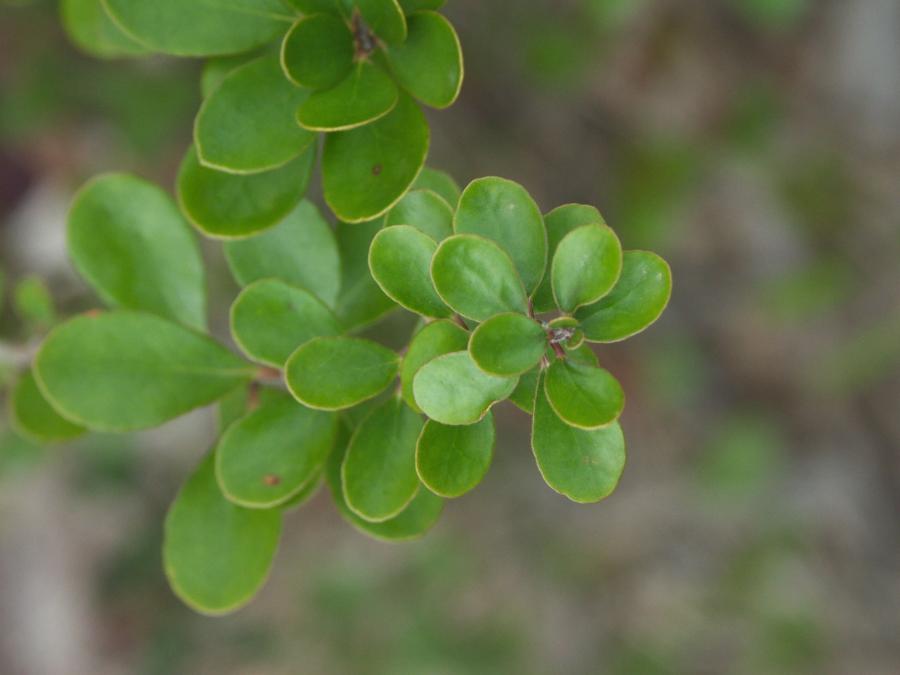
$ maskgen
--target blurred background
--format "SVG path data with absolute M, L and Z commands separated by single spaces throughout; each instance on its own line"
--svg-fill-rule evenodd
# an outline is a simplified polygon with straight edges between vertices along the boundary
M 629 397 L 623 423 L 630 452 L 625 474 L 615 495 L 595 506 L 575 506 L 543 485 L 529 449 L 526 417 L 505 403 L 498 411 L 500 442 L 491 474 L 473 494 L 449 504 L 438 527 L 422 541 L 394 546 L 369 540 L 342 522 L 324 492 L 287 520 L 285 538 L 269 584 L 249 607 L 228 619 L 204 619 L 180 604 L 166 587 L 159 556 L 163 514 L 185 476 L 211 443 L 215 420 L 203 411 L 148 434 L 93 436 L 63 447 L 39 448 L 0 426 L 0 673 L 7 675 L 166 675 L 735 674 L 895 675 L 900 672 L 900 2 L 881 0 L 450 0 L 445 9 L 462 36 L 468 79 L 457 106 L 433 116 L 432 165 L 449 170 L 462 183 L 481 175 L 502 175 L 527 185 L 545 211 L 565 202 L 596 203 L 628 248 L 651 248 L 671 261 L 676 286 L 671 306 L 656 327 L 624 344 L 597 347 L 602 362 L 622 380 Z M 64 215 L 74 189 L 100 170 L 130 170 L 170 188 L 200 100 L 197 63 L 160 58 L 103 62 L 81 55 L 62 33 L 55 1 L 0 2 L 0 265 L 4 272 L 0 346 L 30 345 L 55 318 L 97 303 L 74 274 L 64 251 Z M 217 245 L 207 245 L 214 327 L 224 336 L 226 308 L 235 291 Z M 383 331 L 407 329 L 389 321 Z

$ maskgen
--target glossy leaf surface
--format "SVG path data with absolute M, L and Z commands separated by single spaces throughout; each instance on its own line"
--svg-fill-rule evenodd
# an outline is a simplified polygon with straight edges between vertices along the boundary
M 248 175 L 238 175 L 215 170 L 201 165 L 193 146 L 189 149 L 180 167 L 177 182 L 177 192 L 182 211 L 193 224 L 206 235 L 214 238 L 231 239 L 252 236 L 276 225 L 294 209 L 306 191 L 315 155 L 314 144 L 297 158 L 274 170 Z
M 447 425 L 471 425 L 482 419 L 493 404 L 508 397 L 515 389 L 517 378 L 507 378 L 490 375 L 478 368 L 467 351 L 462 351 L 441 356 L 431 361 L 420 369 L 414 378 L 413 389 L 416 402 L 429 418 Z
M 396 225 L 382 230 L 373 238 L 369 254 L 369 266 L 373 277 L 384 292 L 396 302 L 411 311 L 429 317 L 438 318 L 447 317 L 452 313 L 435 291 L 430 274 L 431 261 L 437 246 L 434 240 L 417 229 L 407 225 Z
M 365 125 L 386 115 L 398 104 L 399 91 L 391 78 L 380 68 L 366 60 L 353 65 L 351 70 L 340 83 L 330 89 L 315 92 L 296 109 L 296 123 L 308 130 L 328 132 L 347 130 Z
M 103 7 L 101 0 L 63 0 L 60 7 L 62 21 L 68 35 L 79 48 L 91 55 L 102 58 L 111 58 L 127 56 L 136 56 L 146 54 L 148 50 L 116 26 Z
M 350 509 L 365 520 L 379 522 L 395 517 L 408 506 L 420 488 L 415 462 L 416 444 L 424 421 L 398 397 L 391 397 L 368 416 L 354 433 L 342 466 L 342 477 L 345 499 Z
M 344 21 L 334 14 L 315 13 L 302 18 L 288 31 L 282 43 L 281 54 L 281 63 L 284 73 L 290 81 L 299 86 L 315 89 L 327 89 L 335 86 L 345 78 L 352 69 L 354 52 L 353 36 Z
M 445 199 L 432 190 L 422 189 L 412 189 L 387 213 L 385 226 L 408 225 L 414 227 L 437 242 L 439 242 L 452 235 L 453 211 Z
M 210 338 L 153 315 L 128 312 L 115 312 L 103 314 L 78 316 L 52 331 L 43 344 L 35 360 L 35 374 L 42 392 L 59 412 L 72 421 L 99 431 L 126 431 L 152 427 L 219 399 L 252 377 L 253 368 Z
M 406 41 L 388 50 L 388 57 L 392 71 L 400 84 L 418 100 L 434 108 L 445 108 L 453 104 L 459 94 L 463 79 L 463 58 L 458 36 L 449 21 L 441 15 L 430 11 L 423 11 L 409 15 L 409 34 Z
M 263 279 L 246 287 L 237 298 L 231 308 L 231 331 L 236 343 L 250 358 L 280 369 L 298 346 L 318 337 L 335 336 L 341 334 L 341 328 L 335 316 L 323 303 L 307 291 L 276 279 Z
M 609 294 L 598 302 L 583 308 L 577 312 L 587 340 L 597 342 L 615 342 L 639 333 L 659 318 L 668 303 L 672 289 L 671 271 L 667 263 L 654 253 L 643 251 L 625 251 L 622 272 L 616 285 Z
M 335 414 L 310 409 L 303 406 L 286 394 L 272 394 L 258 408 L 229 427 L 221 439 L 216 454 L 216 473 L 221 490 L 230 501 L 251 508 L 269 508 L 287 502 L 318 476 L 319 472 L 332 448 L 337 433 L 337 418 Z
M 326 138 L 322 163 L 324 197 L 338 218 L 346 222 L 360 222 L 378 217 L 391 208 L 403 195 L 416 178 L 424 163 L 429 148 L 430 132 L 423 113 L 409 97 L 401 94 L 396 107 L 388 114 L 372 123 L 356 129 L 329 134 Z
M 622 251 L 618 238 L 607 225 L 586 225 L 573 230 L 561 240 L 556 250 L 551 267 L 551 277 L 554 297 L 560 310 L 566 313 L 571 313 L 580 306 L 592 303 L 607 294 L 614 286 L 622 270 Z
M 387 387 L 398 373 L 399 359 L 395 353 L 372 341 L 354 338 L 330 337 L 315 339 L 301 346 L 287 361 L 285 376 L 288 387 L 297 400 L 309 407 L 326 410 L 338 410 L 351 407 L 376 396 Z
M 60 442 L 76 438 L 86 431 L 84 427 L 75 424 L 64 418 L 54 410 L 39 389 L 32 373 L 29 369 L 21 375 L 10 393 L 9 402 L 9 418 L 14 429 L 24 436 L 40 443 Z
M 530 370 L 539 363 L 548 345 L 545 331 L 538 322 L 522 314 L 507 313 L 494 316 L 478 326 L 472 334 L 469 346 L 469 352 L 478 367 L 488 373 L 504 377 L 518 376 Z
M 446 201 L 454 211 L 458 203 L 461 193 L 461 189 L 452 176 L 445 172 L 428 167 L 424 167 L 414 184 L 412 189 L 419 190 L 430 190 L 436 193 Z
M 375 35 L 388 44 L 395 45 L 403 43 L 407 38 L 407 23 L 402 9 L 397 0 L 354 0 L 355 5 L 367 25 Z
M 150 2 L 143 0 L 103 0 L 104 5 L 117 25 L 127 34 L 152 50 L 179 56 L 207 56 L 243 52 L 266 43 L 280 31 L 286 30 L 292 18 L 281 0 L 154 0 Z
M 292 84 L 285 78 L 276 55 L 268 55 L 239 66 L 230 72 L 204 102 L 198 113 L 194 130 L 195 144 L 200 162 L 205 166 L 233 173 L 254 173 L 278 168 L 298 156 L 315 141 L 315 134 L 298 127 L 293 117 L 293 111 L 308 98 L 309 92 Z
M 447 498 L 459 497 L 477 486 L 485 476 L 492 462 L 495 440 L 495 430 L 492 412 L 487 414 L 481 421 L 469 426 L 447 426 L 431 420 L 427 421 L 418 440 L 416 454 L 416 468 L 422 483 L 434 493 Z
M 427 324 L 415 335 L 408 347 L 400 368 L 401 389 L 404 400 L 414 410 L 421 412 L 415 400 L 413 389 L 414 377 L 425 364 L 442 355 L 465 350 L 468 344 L 469 336 L 465 330 L 457 324 L 447 320 L 441 320 Z
M 479 321 L 483 321 L 497 314 L 507 312 L 527 313 L 527 296 L 510 257 L 492 241 L 472 235 L 457 235 L 447 239 L 440 244 L 432 260 L 431 273 L 436 290 L 445 303 L 464 317 Z
M 303 200 L 293 211 L 274 227 L 254 237 L 224 242 L 225 255 L 235 280 L 243 286 L 264 278 L 276 278 L 312 292 L 331 308 L 336 304 L 341 284 L 341 262 L 335 234 L 318 210 L 310 201 Z
M 542 215 L 534 201 L 525 189 L 516 183 L 502 178 L 490 177 L 473 181 L 462 193 L 455 219 L 455 231 L 459 234 L 477 234 L 494 241 L 511 257 L 529 295 L 535 291 L 544 276 L 547 263 L 547 239 Z
M 203 614 L 218 615 L 230 613 L 250 601 L 266 580 L 277 549 L 282 527 L 282 515 L 279 509 L 264 510 L 243 508 L 230 502 L 222 495 L 215 477 L 214 456 L 211 452 L 200 464 L 179 492 L 166 517 L 163 546 L 163 561 L 166 576 L 175 594 L 189 606 Z
M 559 417 L 568 424 L 586 429 L 592 429 L 606 426 L 618 418 L 624 408 L 625 398 L 620 384 L 607 370 L 591 365 L 582 364 L 568 360 L 556 360 L 547 370 L 545 378 L 546 395 L 551 406 Z
M 602 429 L 586 430 L 573 427 L 561 420 L 552 409 L 540 382 L 537 392 L 532 430 L 532 446 L 538 467 L 545 481 L 551 488 L 576 502 L 583 503 L 597 502 L 611 494 L 620 479 L 625 463 L 625 443 L 619 423 L 614 423 Z
M 170 197 L 155 185 L 126 174 L 104 174 L 90 181 L 77 194 L 69 213 L 67 232 L 69 253 L 78 271 L 107 303 L 113 306 L 156 313 L 202 331 L 206 326 L 206 294 L 204 269 L 194 234 Z
M 337 316 L 346 330 L 351 331 L 369 325 L 397 307 L 396 303 L 385 294 L 371 276 L 368 259 L 371 242 L 382 226 L 382 219 L 366 223 L 348 224 L 339 223 L 336 232 L 342 265 L 342 279 L 340 295 L 337 305 Z

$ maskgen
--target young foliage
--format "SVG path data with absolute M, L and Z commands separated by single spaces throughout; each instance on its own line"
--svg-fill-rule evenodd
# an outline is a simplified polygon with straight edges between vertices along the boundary
M 625 445 L 618 419 L 625 403 L 622 388 L 585 342 L 614 342 L 641 331 L 659 318 L 671 295 L 671 272 L 662 258 L 645 251 L 626 251 L 595 207 L 570 203 L 543 214 L 523 186 L 494 176 L 475 180 L 462 191 L 450 175 L 425 166 L 431 134 L 420 104 L 443 109 L 457 98 L 464 75 L 457 34 L 432 0 L 64 0 L 63 15 L 72 40 L 103 57 L 156 53 L 209 57 L 202 74 L 203 103 L 176 184 L 177 203 L 159 188 L 132 176 L 108 173 L 88 183 L 75 198 L 68 222 L 69 246 L 76 267 L 111 312 L 89 312 L 59 325 L 50 295 L 39 279 L 20 284 L 16 304 L 35 334 L 46 334 L 31 370 L 21 372 L 10 398 L 10 416 L 20 432 L 43 442 L 65 441 L 88 431 L 127 431 L 156 426 L 204 405 L 218 403 L 219 439 L 176 497 L 165 522 L 164 564 L 171 586 L 186 603 L 204 613 L 223 614 L 245 604 L 264 582 L 277 547 L 283 515 L 307 501 L 324 481 L 339 512 L 352 526 L 376 538 L 393 541 L 419 538 L 438 522 L 446 498 L 458 498 L 478 485 L 491 466 L 496 438 L 493 409 L 506 399 L 533 417 L 531 447 L 547 485 L 576 502 L 596 502 L 613 492 L 624 467 Z M 240 290 L 231 307 L 230 333 L 244 360 L 207 335 L 205 275 L 190 223 L 205 236 L 219 241 Z M 400 353 L 354 335 L 400 307 L 421 317 L 415 333 Z M 332 225 L 305 196 L 320 148 L 322 197 L 338 220 Z

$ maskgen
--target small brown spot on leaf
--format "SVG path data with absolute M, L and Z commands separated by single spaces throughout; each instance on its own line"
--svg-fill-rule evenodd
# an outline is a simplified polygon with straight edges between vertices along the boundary
M 377 176 L 381 174 L 382 170 L 382 165 L 380 164 L 376 164 L 372 167 L 372 171 L 373 175 Z
M 264 484 L 268 486 L 276 486 L 281 483 L 281 479 L 279 476 L 272 474 L 267 474 L 263 479 Z

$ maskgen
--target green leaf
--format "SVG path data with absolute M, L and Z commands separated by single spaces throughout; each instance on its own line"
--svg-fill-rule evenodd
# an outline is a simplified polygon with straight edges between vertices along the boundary
M 339 438 L 326 464 L 326 479 L 336 507 L 343 517 L 352 525 L 362 532 L 378 539 L 392 541 L 411 540 L 423 536 L 437 521 L 443 509 L 444 500 L 427 490 L 419 490 L 411 502 L 402 512 L 392 519 L 376 523 L 367 521 L 357 515 L 346 505 L 341 474 L 350 434 L 342 423 Z
M 215 57 L 210 58 L 204 63 L 201 73 L 200 85 L 201 95 L 204 99 L 210 96 L 228 75 L 237 68 L 247 63 L 254 58 L 253 54 L 244 53 L 234 55 Z
M 61 4 L 61 16 L 63 25 L 68 35 L 75 45 L 92 56 L 103 58 L 112 58 L 147 54 L 147 49 L 121 31 L 115 24 L 104 9 L 101 0 L 63 0 Z
M 416 11 L 425 10 L 435 10 L 439 9 L 445 4 L 445 0 L 399 0 L 399 3 L 405 13 L 409 15 Z
M 227 394 L 220 399 L 217 406 L 217 423 L 216 427 L 220 436 L 229 426 L 241 418 L 244 417 L 250 407 L 251 400 L 251 387 L 256 392 L 259 390 L 252 384 L 249 386 L 240 387 Z
M 206 329 L 206 293 L 203 263 L 194 235 L 172 199 L 155 185 L 127 174 L 105 174 L 91 180 L 76 195 L 69 213 L 67 234 L 69 253 L 78 271 L 106 303 L 112 306 L 155 313 L 200 330 Z
M 353 435 L 342 468 L 344 495 L 348 507 L 361 518 L 373 522 L 381 522 L 397 516 L 409 505 L 420 488 L 415 462 L 416 444 L 424 421 L 398 397 L 392 397 L 368 415 Z
M 20 280 L 13 290 L 13 305 L 19 317 L 33 329 L 38 331 L 47 329 L 55 323 L 57 318 L 56 308 L 49 290 L 43 279 L 33 274 Z
M 376 396 L 388 387 L 398 372 L 399 359 L 395 353 L 370 340 L 342 337 L 316 338 L 298 348 L 287 362 L 285 376 L 288 387 L 296 399 L 308 407 L 325 410 L 338 410 L 352 407 Z
M 413 190 L 430 190 L 436 193 L 444 199 L 450 206 L 451 210 L 455 210 L 461 194 L 461 190 L 455 180 L 448 173 L 428 167 L 424 167 L 413 185 Z
M 280 31 L 284 31 L 293 18 L 280 0 L 156 0 L 149 2 L 142 0 L 102 0 L 105 8 L 114 22 L 121 30 L 141 44 L 153 50 L 177 56 L 209 56 L 247 51 L 270 41 Z
M 54 408 L 69 420 L 98 431 L 128 431 L 152 427 L 215 401 L 250 379 L 254 373 L 254 369 L 210 338 L 153 315 L 122 311 L 77 317 L 53 330 L 43 344 L 35 359 L 35 375 L 42 392 Z
M 523 187 L 511 181 L 493 177 L 477 179 L 468 185 L 461 196 L 455 218 L 455 231 L 459 234 L 477 234 L 492 240 L 510 255 L 529 295 L 534 292 L 543 278 L 547 264 L 547 238 L 541 213 L 534 201 Z
M 597 209 L 592 206 L 577 204 L 566 204 L 551 211 L 544 216 L 548 239 L 548 259 L 552 261 L 559 243 L 569 232 L 584 225 L 595 224 L 605 225 L 605 221 Z M 553 296 L 551 278 L 548 272 L 533 297 L 534 311 L 538 313 L 550 312 L 556 309 L 556 303 Z
M 9 416 L 12 426 L 18 433 L 39 443 L 48 443 L 66 441 L 82 435 L 85 431 L 84 427 L 74 424 L 61 416 L 54 410 L 38 388 L 33 373 L 29 370 L 22 374 L 12 390 L 9 399 Z
M 488 413 L 481 421 L 469 426 L 449 426 L 430 420 L 426 423 L 418 440 L 416 451 L 416 470 L 423 484 L 434 493 L 447 498 L 459 497 L 477 486 L 485 476 L 492 462 L 495 440 L 495 430 L 492 412 Z
M 288 4 L 292 5 L 305 14 L 326 13 L 331 13 L 338 14 L 342 9 L 342 0 L 287 0 Z
M 267 55 L 240 66 L 230 72 L 204 102 L 197 116 L 194 129 L 195 144 L 200 162 L 205 166 L 230 173 L 247 174 L 276 169 L 297 157 L 315 141 L 316 135 L 298 127 L 291 113 L 308 98 L 309 92 L 293 85 L 286 80 L 275 55 Z
M 313 498 L 318 492 L 324 481 L 324 463 L 315 473 L 313 477 L 301 488 L 301 490 L 288 500 L 279 506 L 283 513 L 290 513 L 298 510 Z
M 398 306 L 384 293 L 371 276 L 368 260 L 368 255 L 371 243 L 375 235 L 382 227 L 381 219 L 361 224 L 338 224 L 336 233 L 340 252 L 342 277 L 341 290 L 336 312 L 345 330 L 350 331 L 369 325 Z
M 509 398 L 511 402 L 528 414 L 534 414 L 534 405 L 538 382 L 541 372 L 541 367 L 537 366 L 520 377 L 518 385 Z M 597 366 L 598 364 L 597 357 L 589 347 L 583 345 L 572 349 L 567 355 L 567 359 L 572 362 Z M 548 347 L 548 361 L 552 363 L 557 358 Z
M 326 135 L 322 164 L 324 197 L 332 210 L 344 222 L 360 222 L 375 218 L 383 214 L 396 204 L 416 178 L 423 165 L 428 151 L 430 136 L 429 127 L 422 111 L 408 96 L 401 94 L 396 107 L 387 115 L 363 127 Z
M 480 421 L 487 413 L 493 404 L 510 396 L 517 383 L 517 378 L 499 377 L 485 373 L 475 363 L 467 351 L 445 354 L 431 361 L 420 369 L 414 378 L 413 389 L 416 402 L 429 418 L 447 425 L 469 425 Z
M 281 47 L 281 64 L 286 77 L 296 85 L 313 89 L 327 89 L 336 85 L 345 78 L 353 66 L 354 48 L 353 37 L 345 22 L 339 17 L 331 14 L 311 14 L 300 19 L 286 34 Z
M 390 45 L 397 45 L 403 43 L 407 38 L 407 22 L 402 9 L 396 0 L 355 0 L 355 4 L 365 22 L 374 34 Z
M 614 286 L 622 270 L 623 253 L 618 238 L 608 226 L 595 224 L 577 228 L 564 237 L 557 247 L 551 266 L 551 276 L 554 297 L 560 310 L 571 314 L 578 307 L 592 303 L 606 295 Z
M 389 49 L 387 53 L 391 69 L 401 86 L 420 101 L 434 108 L 447 108 L 455 102 L 461 89 L 464 75 L 463 55 L 458 37 L 451 23 L 441 15 L 428 10 L 409 15 L 409 35 L 405 42 Z
M 335 440 L 338 420 L 335 414 L 312 410 L 300 405 L 287 394 L 274 394 L 258 408 L 229 427 L 221 439 L 216 454 L 216 474 L 221 490 L 230 501 L 249 508 L 271 508 L 289 501 L 318 476 Z
M 178 494 L 166 517 L 163 546 L 163 560 L 165 573 L 174 593 L 191 608 L 204 614 L 221 615 L 234 611 L 248 602 L 265 583 L 277 549 L 282 527 L 282 515 L 279 509 L 264 510 L 243 508 L 230 502 L 221 494 L 214 472 L 214 453 L 210 453 L 200 464 Z
M 336 318 L 324 304 L 307 291 L 275 279 L 263 279 L 248 286 L 240 293 L 232 306 L 230 316 L 231 331 L 236 343 L 249 358 L 280 369 L 299 346 L 317 337 L 338 336 L 342 331 Z
M 293 211 L 274 227 L 256 236 L 249 238 L 224 242 L 225 255 L 232 273 L 238 283 L 244 286 L 264 278 L 275 278 L 309 290 L 330 307 L 335 307 L 341 285 L 341 263 L 336 236 L 315 205 L 303 199 Z
M 492 241 L 473 235 L 456 235 L 443 241 L 438 247 L 432 260 L 431 273 L 435 288 L 444 302 L 461 315 L 476 321 L 483 321 L 496 314 L 507 312 L 526 313 L 528 308 L 526 294 L 512 261 L 506 253 Z
M 425 364 L 442 355 L 466 350 L 469 339 L 468 332 L 457 324 L 447 320 L 440 320 L 427 324 L 412 339 L 403 358 L 400 370 L 401 390 L 403 398 L 410 407 L 417 412 L 422 412 L 415 400 L 413 389 L 414 377 Z
M 452 235 L 453 210 L 443 197 L 433 191 L 425 189 L 415 189 L 410 191 L 387 213 L 385 225 L 389 226 L 398 225 L 408 225 L 414 227 L 437 242 L 439 242 Z
M 484 372 L 503 377 L 509 377 L 521 375 L 530 370 L 540 362 L 547 348 L 548 338 L 542 326 L 534 320 L 522 314 L 513 313 L 497 314 L 479 325 L 472 334 L 468 349 L 473 360 Z
M 594 429 L 607 426 L 619 417 L 624 407 L 625 399 L 620 383 L 607 370 L 594 366 L 563 360 L 557 360 L 550 365 L 545 378 L 546 395 L 551 406 L 558 416 L 569 425 L 585 429 Z
M 207 236 L 222 239 L 232 239 L 252 236 L 276 225 L 293 210 L 306 191 L 315 157 L 316 144 L 312 144 L 306 151 L 280 168 L 250 175 L 236 175 L 201 166 L 193 145 L 188 151 L 180 167 L 177 182 L 177 192 L 180 205 L 188 220 Z
M 612 342 L 619 341 L 641 332 L 658 319 L 668 303 L 672 288 L 671 270 L 666 262 L 655 254 L 645 251 L 625 251 L 623 258 L 622 273 L 616 285 L 608 295 L 598 302 L 578 310 L 576 315 L 580 320 L 587 340 L 595 342 Z
M 331 132 L 349 130 L 365 125 L 385 116 L 397 105 L 399 98 L 399 90 L 391 78 L 380 68 L 367 61 L 362 61 L 355 64 L 344 80 L 331 89 L 316 92 L 300 105 L 296 112 L 296 121 L 300 126 L 313 131 Z
M 611 494 L 618 482 L 625 465 L 625 446 L 621 428 L 617 422 L 604 428 L 593 430 L 578 429 L 567 424 L 558 417 L 548 402 L 542 385 L 538 385 L 532 431 L 532 447 L 538 467 L 545 481 L 551 488 L 578 503 L 591 503 L 599 501 Z
M 415 228 L 407 225 L 396 225 L 382 230 L 373 239 L 369 254 L 369 266 L 373 277 L 386 295 L 409 310 L 427 317 L 440 318 L 449 316 L 453 313 L 442 301 L 436 292 L 429 273 L 432 257 L 437 247 L 435 241 Z

